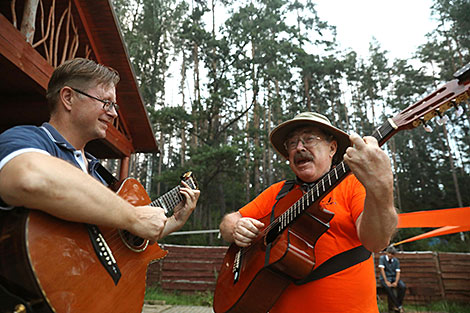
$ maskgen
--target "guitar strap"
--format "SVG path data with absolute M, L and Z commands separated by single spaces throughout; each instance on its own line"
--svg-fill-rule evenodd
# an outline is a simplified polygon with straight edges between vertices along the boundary
M 366 260 L 371 256 L 371 252 L 362 245 L 356 247 L 340 253 L 330 258 L 324 262 L 307 276 L 299 280 L 293 282 L 297 285 L 302 285 L 328 276 L 341 271 L 362 262 Z M 276 197 L 276 201 L 272 208 L 270 222 L 274 222 L 274 209 L 278 202 L 292 189 L 296 182 L 296 180 L 287 180 L 279 192 Z M 271 247 L 271 243 L 267 246 L 265 258 L 265 265 L 269 265 L 269 255 Z
M 307 276 L 304 278 L 293 282 L 297 285 L 302 285 L 318 279 L 320 279 L 338 272 L 357 264 L 362 262 L 366 260 L 371 256 L 371 252 L 366 249 L 363 245 L 361 245 L 354 248 L 345 251 L 334 256 L 330 258 L 324 262 Z
M 272 223 L 273 222 L 275 217 L 274 213 L 275 213 L 274 209 L 279 201 L 281 199 L 290 192 L 290 190 L 294 187 L 295 183 L 295 180 L 286 180 L 283 186 L 276 196 L 276 201 L 272 208 L 271 216 L 270 219 L 270 223 Z M 269 259 L 272 243 L 269 243 L 266 248 L 265 261 L 265 265 L 269 265 Z
M 115 178 L 114 175 L 109 172 L 104 166 L 99 163 L 97 163 L 96 171 L 105 181 L 113 191 L 119 182 L 118 179 Z

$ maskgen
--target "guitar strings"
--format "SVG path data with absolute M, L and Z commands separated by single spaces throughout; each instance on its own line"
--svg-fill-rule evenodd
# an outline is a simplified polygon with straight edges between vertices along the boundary
M 287 220 L 285 224 L 286 226 L 299 215 L 307 209 L 324 193 L 341 178 L 350 171 L 349 167 L 342 161 L 325 175 L 320 181 L 311 188 L 298 200 L 266 227 L 250 246 L 241 248 L 240 249 L 241 256 L 243 256 L 250 251 L 252 247 L 265 238 L 270 231 L 277 227 L 285 228 L 282 224 L 281 220 L 283 219 Z M 298 213 L 296 209 L 300 209 Z M 323 192 L 321 189 L 320 189 L 322 185 Z M 338 170 L 342 170 L 339 173 Z M 282 232 L 282 228 L 280 232 Z
M 163 204 L 172 209 L 178 205 L 184 200 L 184 196 L 180 192 L 180 186 L 177 186 L 172 189 L 160 197 L 146 205 L 155 206 L 161 206 L 163 202 Z M 111 229 L 103 232 L 102 234 L 115 257 L 119 256 L 119 252 L 125 249 L 130 249 L 126 244 L 118 245 L 119 242 L 124 241 L 129 241 L 121 236 L 119 229 Z M 196 185 L 192 178 L 188 178 L 185 182 L 193 189 L 197 189 Z M 141 239 L 143 241 L 142 245 L 145 245 L 147 240 L 133 234 L 129 232 L 132 240 L 132 237 Z M 110 248 L 115 246 L 119 246 L 113 250 L 114 249 Z M 137 246 L 136 249 L 140 249 Z

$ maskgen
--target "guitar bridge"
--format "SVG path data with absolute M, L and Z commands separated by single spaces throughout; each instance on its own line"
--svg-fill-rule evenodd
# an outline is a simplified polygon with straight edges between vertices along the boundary
M 106 270 L 110 275 L 115 285 L 117 285 L 121 277 L 121 273 L 114 258 L 111 250 L 107 244 L 99 229 L 96 225 L 92 225 L 88 224 L 87 228 L 92 245 L 99 260 Z

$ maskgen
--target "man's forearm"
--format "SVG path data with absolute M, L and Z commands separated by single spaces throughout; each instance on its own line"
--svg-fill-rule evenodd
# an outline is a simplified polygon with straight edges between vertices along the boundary
M 358 236 L 365 247 L 369 250 L 375 252 L 379 252 L 389 244 L 390 240 L 396 229 L 396 226 L 398 222 L 398 216 L 396 210 L 393 205 L 393 194 L 385 193 L 380 199 L 380 195 L 367 195 L 365 201 L 364 210 L 358 221 Z
M 38 209 L 60 218 L 71 221 L 97 224 L 119 228 L 130 225 L 135 217 L 134 212 L 134 207 L 111 191 L 95 179 L 64 161 L 50 156 L 37 153 L 27 153 L 11 160 L 2 170 L 0 184 L 2 191 L 2 198 L 7 203 L 14 206 L 22 206 L 34 209 Z
M 220 225 L 219 229 L 222 237 L 225 241 L 230 243 L 234 242 L 233 234 L 233 230 L 235 227 L 236 223 L 241 217 L 240 213 L 236 212 L 232 212 L 224 216 Z

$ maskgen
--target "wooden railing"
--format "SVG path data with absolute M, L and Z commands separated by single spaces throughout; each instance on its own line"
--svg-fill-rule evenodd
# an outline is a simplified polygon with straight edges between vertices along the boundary
M 460 302 L 470 303 L 470 253 L 407 252 L 401 252 L 396 255 L 401 264 L 401 276 L 407 287 L 407 293 L 405 299 L 406 303 L 421 303 L 443 299 Z M 164 290 L 178 290 L 183 292 L 214 291 L 218 272 L 227 248 L 223 246 L 216 247 L 198 246 L 163 245 L 163 248 L 170 252 L 165 259 L 154 263 L 149 266 L 147 281 L 147 286 L 159 286 Z M 374 259 L 377 266 L 380 254 L 375 254 Z M 378 276 L 379 272 L 376 265 L 377 286 L 380 287 Z

